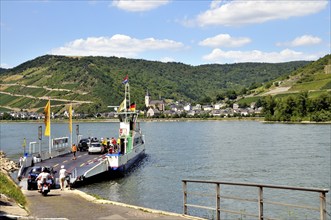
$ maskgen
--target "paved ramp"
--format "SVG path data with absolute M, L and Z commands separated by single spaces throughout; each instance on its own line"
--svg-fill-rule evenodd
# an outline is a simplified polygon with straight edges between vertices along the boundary
M 37 218 L 67 219 L 111 219 L 166 219 L 170 220 L 181 219 L 199 219 L 192 217 L 186 217 L 180 214 L 166 212 L 139 207 L 103 200 L 98 200 L 78 190 L 65 190 L 63 191 L 59 190 L 52 190 L 46 198 L 36 191 L 32 191 L 22 190 L 28 201 L 28 208 L 32 217 Z

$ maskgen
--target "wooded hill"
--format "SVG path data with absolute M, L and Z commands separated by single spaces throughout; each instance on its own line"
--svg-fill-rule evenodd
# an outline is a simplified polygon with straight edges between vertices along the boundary
M 0 67 L 0 74 L 6 71 L 8 70 Z
M 234 91 L 239 95 L 250 93 L 250 89 L 262 88 L 261 85 L 271 88 L 270 81 L 291 78 L 294 73 L 306 75 L 301 72 L 303 67 L 311 65 L 311 71 L 315 71 L 313 66 L 320 61 L 313 62 L 301 61 L 274 64 L 266 63 L 244 63 L 220 65 L 216 64 L 193 66 L 180 63 L 166 63 L 136 59 L 131 59 L 112 57 L 76 57 L 45 55 L 24 63 L 14 68 L 2 71 L 0 75 L 1 91 L 0 107 L 4 110 L 27 110 L 42 111 L 48 98 L 51 98 L 52 111 L 57 112 L 63 110 L 66 104 L 73 103 L 76 112 L 91 113 L 109 111 L 107 105 L 119 105 L 123 99 L 124 87 L 121 83 L 124 77 L 128 74 L 131 91 L 131 100 L 137 103 L 138 109 L 143 109 L 145 96 L 147 89 L 154 100 L 159 98 L 189 101 L 193 103 L 201 103 L 218 100 L 219 95 L 227 91 Z M 301 77 L 303 84 L 312 78 Z M 326 88 L 331 87 L 326 82 Z

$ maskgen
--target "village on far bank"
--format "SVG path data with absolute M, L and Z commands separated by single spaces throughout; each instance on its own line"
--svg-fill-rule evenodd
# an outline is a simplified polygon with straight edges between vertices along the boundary
M 152 100 L 148 90 L 145 96 L 145 103 L 144 110 L 139 110 L 141 117 L 152 118 L 200 118 L 217 117 L 221 118 L 234 117 L 261 117 L 262 107 L 255 102 L 251 102 L 249 106 L 240 107 L 238 103 L 235 102 L 240 99 L 232 100 L 233 104 L 230 105 L 227 98 L 218 103 L 205 105 L 198 104 L 192 105 L 190 103 L 182 101 L 164 101 L 166 99 Z M 23 111 L 17 112 L 0 112 L 0 119 L 8 119 L 8 117 L 15 120 L 39 120 L 44 118 L 44 114 L 40 113 Z M 73 118 L 77 119 L 96 118 L 109 119 L 119 117 L 115 107 L 114 111 L 101 113 L 89 114 L 76 113 L 73 108 Z M 52 112 L 51 117 L 53 119 L 64 119 L 69 117 L 68 111 L 64 111 L 63 113 L 56 113 Z M 7 117 L 3 116 L 7 113 Z

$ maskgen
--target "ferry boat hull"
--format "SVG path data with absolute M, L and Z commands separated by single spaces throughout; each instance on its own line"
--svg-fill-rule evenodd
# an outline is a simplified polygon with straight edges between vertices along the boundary
M 126 172 L 134 165 L 139 161 L 145 157 L 145 148 L 144 144 L 140 144 L 140 145 L 135 147 L 131 152 L 124 155 L 118 154 L 120 153 L 114 154 L 107 154 L 107 158 L 109 166 L 109 172 L 117 172 L 123 174 Z

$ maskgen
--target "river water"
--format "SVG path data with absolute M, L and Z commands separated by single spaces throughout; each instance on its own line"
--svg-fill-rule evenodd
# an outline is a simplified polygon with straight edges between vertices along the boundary
M 303 124 L 271 124 L 249 121 L 190 121 L 188 122 L 145 122 L 141 123 L 142 130 L 145 135 L 147 156 L 128 174 L 123 178 L 91 184 L 81 188 L 82 191 L 115 201 L 156 209 L 174 212 L 183 213 L 183 198 L 182 179 L 213 180 L 219 181 L 246 182 L 320 188 L 330 188 L 331 184 L 331 125 Z M 28 142 L 37 140 L 39 123 L 1 123 L 1 138 L 0 147 L 10 157 L 16 160 L 23 151 L 21 147 L 25 136 Z M 80 133 L 85 136 L 116 137 L 118 130 L 118 123 L 113 123 L 79 123 Z M 52 123 L 52 137 L 68 136 L 68 124 Z M 284 213 L 275 215 L 285 218 L 301 218 L 301 211 L 291 210 L 287 208 Z M 195 210 L 190 213 L 198 214 L 208 218 L 213 218 L 214 214 L 210 211 L 206 213 Z M 315 200 L 304 196 L 298 200 L 310 203 Z M 234 190 L 237 192 L 249 195 L 249 191 Z M 249 206 L 239 207 L 240 210 L 248 211 Z M 277 197 L 283 193 L 275 192 L 271 197 Z M 197 198 L 194 202 L 210 203 Z M 44 138 L 42 146 L 47 146 L 48 140 Z M 319 206 L 319 196 L 315 195 L 317 199 L 315 205 Z M 319 218 L 319 212 L 312 218 Z M 308 213 L 302 217 L 311 218 Z M 330 202 L 330 191 L 327 196 Z M 235 194 L 231 189 L 229 194 Z M 208 199 L 214 201 L 214 197 Z

